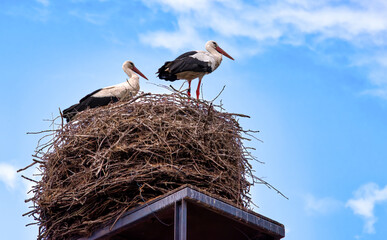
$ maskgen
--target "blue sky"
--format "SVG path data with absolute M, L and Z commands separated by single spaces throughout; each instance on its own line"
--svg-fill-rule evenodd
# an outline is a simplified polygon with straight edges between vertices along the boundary
M 126 60 L 131 60 L 154 84 L 168 84 L 157 79 L 154 74 L 163 63 L 186 51 L 203 49 L 207 40 L 213 39 L 236 60 L 225 59 L 218 69 L 203 79 L 204 99 L 211 100 L 227 85 L 220 98 L 226 110 L 250 115 L 251 119 L 241 119 L 240 123 L 246 128 L 260 131 L 257 137 L 264 142 L 252 141 L 245 144 L 257 148 L 253 154 L 266 164 L 253 163 L 257 176 L 263 177 L 289 197 L 289 201 L 261 185 L 255 186 L 251 192 L 254 201 L 259 207 L 256 211 L 285 224 L 287 240 L 318 239 L 387 239 L 387 125 L 387 2 L 383 0 L 284 0 L 280 1 L 206 0 L 142 0 L 128 1 L 118 0 L 20 1 L 2 0 L 0 4 L 0 63 L 1 81 L 0 156 L 0 230 L 4 239 L 35 239 L 37 228 L 23 226 L 33 220 L 20 216 L 29 210 L 24 201 L 30 186 L 14 171 L 29 164 L 39 136 L 25 134 L 29 132 L 44 130 L 50 127 L 46 120 L 57 116 L 59 108 L 64 109 L 95 89 L 124 81 L 125 77 L 120 65 Z M 141 80 L 141 89 L 146 92 L 165 92 L 158 87 Z M 173 85 L 178 88 L 181 83 L 177 82 Z M 34 170 L 24 173 L 30 175 Z

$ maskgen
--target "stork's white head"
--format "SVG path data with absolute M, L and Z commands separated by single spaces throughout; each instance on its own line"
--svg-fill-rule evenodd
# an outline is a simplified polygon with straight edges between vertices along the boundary
M 221 54 L 233 60 L 234 60 L 233 58 L 222 49 L 221 49 L 215 41 L 211 40 L 206 43 L 205 47 L 207 51 L 211 52 L 215 50 Z
M 142 77 L 146 79 L 147 80 L 148 80 L 146 76 L 145 78 L 145 75 L 140 72 L 135 66 L 133 62 L 129 61 L 125 61 L 122 66 L 123 69 L 125 73 L 127 73 L 128 76 L 131 77 L 132 73 L 131 71 L 133 71 L 138 74 Z

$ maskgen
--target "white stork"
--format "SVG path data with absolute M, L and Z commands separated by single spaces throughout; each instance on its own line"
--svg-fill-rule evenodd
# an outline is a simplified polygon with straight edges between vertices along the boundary
M 140 88 L 139 83 L 139 76 L 134 73 L 136 73 L 148 80 L 134 65 L 132 61 L 125 61 L 122 66 L 123 70 L 129 76 L 129 80 L 112 86 L 106 87 L 96 90 L 82 98 L 79 103 L 75 104 L 68 108 L 63 111 L 63 115 L 67 122 L 71 121 L 74 116 L 78 113 L 89 108 L 93 108 L 107 105 L 112 102 L 116 102 L 121 99 L 127 96 L 135 96 L 138 92 Z
M 227 57 L 233 60 L 235 60 L 217 45 L 219 44 L 211 40 L 206 43 L 205 47 L 208 52 L 202 51 L 193 51 L 187 52 L 181 55 L 172 61 L 168 61 L 161 67 L 159 69 L 157 73 L 159 78 L 169 81 L 174 81 L 180 79 L 184 79 L 188 81 L 189 86 L 188 91 L 188 95 L 191 96 L 190 92 L 191 88 L 191 81 L 196 78 L 200 78 L 196 92 L 197 99 L 199 99 L 201 81 L 204 75 L 208 74 L 212 72 L 217 69 L 220 64 L 222 60 L 222 54 Z

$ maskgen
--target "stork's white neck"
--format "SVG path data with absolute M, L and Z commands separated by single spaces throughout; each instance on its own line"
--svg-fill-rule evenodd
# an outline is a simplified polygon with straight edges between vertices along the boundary
M 215 61 L 215 65 L 213 71 L 219 66 L 222 60 L 222 54 L 218 52 L 215 48 L 207 44 L 206 45 L 206 50 L 214 57 Z
M 123 68 L 124 72 L 128 75 L 129 79 L 128 82 L 131 88 L 137 89 L 138 92 L 139 88 L 139 77 L 133 70 L 128 67 L 124 66 Z
M 133 76 L 136 75 L 133 70 L 128 67 L 125 65 L 123 65 L 123 71 L 128 75 L 129 79 Z

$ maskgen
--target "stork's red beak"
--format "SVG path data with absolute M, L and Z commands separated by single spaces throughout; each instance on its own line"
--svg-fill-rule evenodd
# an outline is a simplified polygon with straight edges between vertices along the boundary
M 133 71 L 140 75 L 142 77 L 146 79 L 147 80 L 148 80 L 146 76 L 145 78 L 145 75 L 140 72 L 134 65 L 133 67 Z
M 217 45 L 216 50 L 225 56 L 233 60 L 235 60 L 233 58 L 222 49 L 218 46 Z

